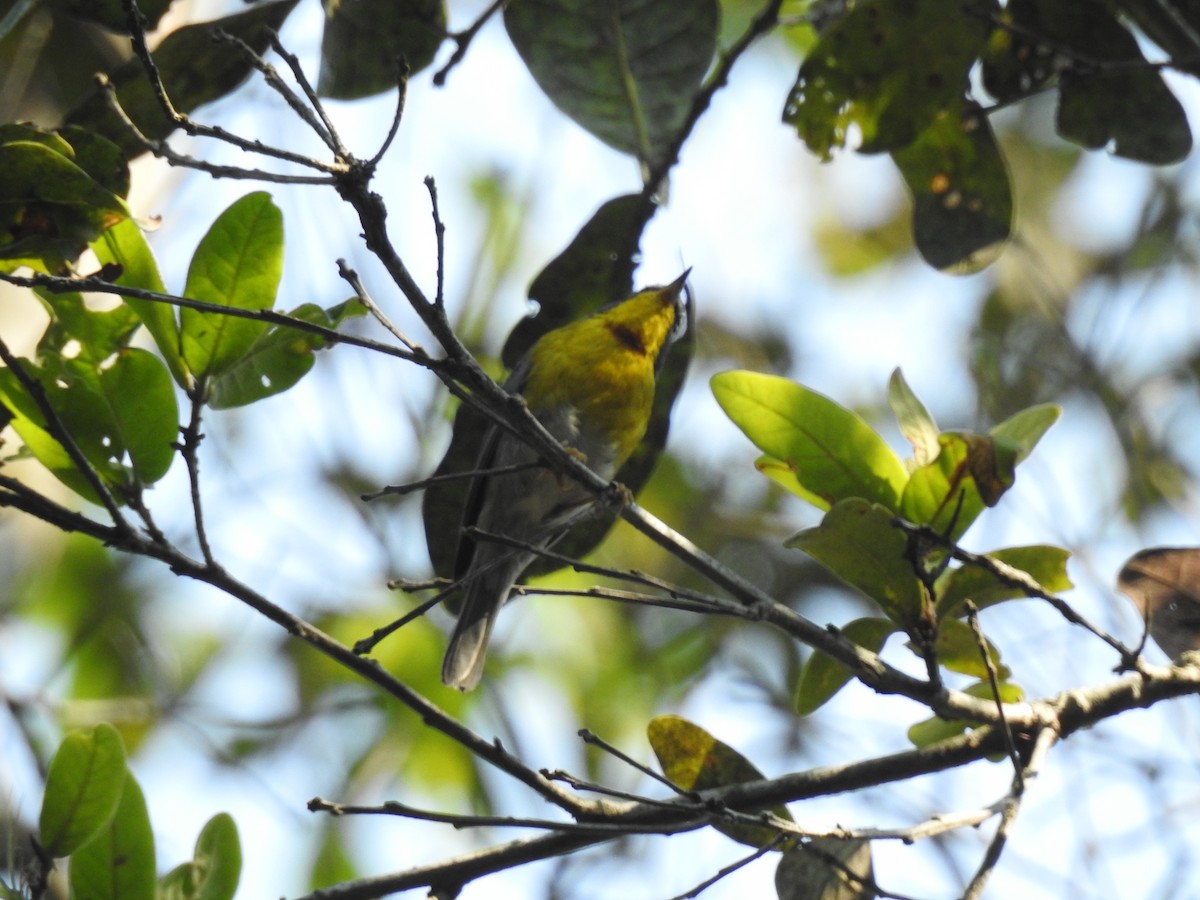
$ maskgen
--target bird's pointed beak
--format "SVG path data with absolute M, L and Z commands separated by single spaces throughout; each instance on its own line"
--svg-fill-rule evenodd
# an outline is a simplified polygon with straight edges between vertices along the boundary
M 688 267 L 679 277 L 665 287 L 669 291 L 677 293 L 683 290 L 693 267 Z

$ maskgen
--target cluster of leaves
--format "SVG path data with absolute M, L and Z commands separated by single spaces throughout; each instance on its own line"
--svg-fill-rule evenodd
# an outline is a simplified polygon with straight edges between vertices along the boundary
M 180 418 L 173 381 L 198 401 L 219 409 L 248 404 L 292 387 L 314 364 L 314 351 L 325 345 L 324 337 L 254 318 L 192 308 L 178 309 L 167 303 L 134 296 L 109 309 L 95 309 L 80 292 L 35 289 L 51 320 L 37 347 L 34 359 L 20 359 L 0 370 L 0 399 L 26 449 L 69 487 L 93 502 L 101 502 L 100 489 L 109 489 L 120 503 L 164 477 L 174 459 Z M 272 308 L 283 264 L 283 219 L 267 193 L 256 192 L 239 199 L 218 217 L 194 253 L 182 295 L 202 303 L 250 314 Z M 145 237 L 132 219 L 124 218 L 91 238 L 90 246 L 103 265 L 102 278 L 158 295 L 167 294 Z M 20 258 L 5 262 L 48 270 L 61 256 L 57 236 L 26 237 Z M 355 300 L 327 310 L 305 303 L 290 314 L 293 319 L 331 328 L 363 309 Z M 0 148 L 35 158 L 46 144 L 25 139 Z M 88 206 L 77 199 L 65 199 L 60 219 L 73 215 L 86 222 Z M 143 324 L 161 355 L 129 345 Z M 99 478 L 99 486 L 86 473 L 89 466 Z
M 1154 164 L 1177 162 L 1191 152 L 1191 133 L 1181 105 L 1143 54 L 1127 24 L 1106 4 L 1095 0 L 1018 0 L 1002 6 L 995 0 L 976 0 L 949 8 L 938 0 L 904 0 L 888 3 L 862 2 L 828 24 L 803 63 L 783 115 L 815 153 L 826 159 L 856 133 L 859 153 L 889 152 L 914 196 L 913 231 L 917 248 L 932 266 L 970 272 L 993 262 L 1011 232 L 1014 203 L 1005 161 L 988 121 L 986 102 L 1007 105 L 1051 88 L 1058 91 L 1057 130 L 1062 138 L 1089 148 L 1107 147 L 1119 156 Z M 1191 57 L 1197 48 L 1181 48 L 1178 29 L 1157 27 L 1148 4 L 1118 4 L 1165 49 Z M 974 71 L 979 71 L 987 97 L 971 85 Z
M 791 536 L 786 545 L 802 550 L 878 605 L 884 616 L 854 620 L 841 630 L 847 638 L 876 653 L 892 633 L 907 634 L 910 648 L 928 663 L 978 679 L 964 690 L 977 696 L 1014 701 L 1022 696 L 994 646 L 980 640 L 963 618 L 968 611 L 1027 596 L 1020 586 L 978 566 L 952 565 L 945 546 L 959 538 L 986 507 L 994 506 L 1013 482 L 1016 468 L 1059 416 L 1059 408 L 1048 404 L 1024 410 L 984 434 L 941 430 L 897 370 L 890 383 L 889 402 L 913 448 L 913 458 L 903 461 L 861 417 L 827 397 L 779 377 L 736 371 L 713 376 L 712 389 L 723 410 L 764 454 L 755 464 L 766 475 L 826 513 L 820 524 Z M 1053 546 L 1028 546 L 994 551 L 987 558 L 1025 573 L 1049 591 L 1071 587 L 1066 575 L 1067 552 Z M 851 675 L 842 664 L 818 650 L 809 658 L 798 684 L 796 706 L 801 715 L 815 711 L 847 683 Z M 912 739 L 921 745 L 964 728 L 964 723 L 930 723 L 911 732 Z M 940 541 L 924 541 L 897 527 L 897 519 L 925 528 Z
M 92 900 L 232 900 L 241 874 L 242 856 L 236 825 L 228 814 L 216 814 L 206 823 L 197 840 L 193 859 L 178 865 L 160 879 L 156 876 L 154 840 L 144 794 L 127 766 L 124 746 L 117 730 L 106 723 L 88 731 L 68 734 L 50 762 L 39 820 L 38 843 L 46 859 L 69 859 L 69 880 L 72 896 Z

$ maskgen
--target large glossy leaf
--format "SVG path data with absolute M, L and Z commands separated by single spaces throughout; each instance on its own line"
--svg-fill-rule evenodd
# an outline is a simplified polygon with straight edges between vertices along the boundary
M 243 196 L 220 215 L 202 240 L 193 257 L 186 282 L 185 295 L 189 298 L 249 311 L 268 309 L 273 305 L 282 273 L 283 251 L 283 216 L 265 191 Z M 263 321 L 183 308 L 180 315 L 182 355 L 191 373 L 198 377 L 214 378 L 223 374 L 238 364 L 269 326 Z
M 784 378 L 743 371 L 720 372 L 711 379 L 712 392 L 724 411 L 755 445 L 772 457 L 759 465 L 776 471 L 782 465 L 794 475 L 792 489 L 824 510 L 840 500 L 858 496 L 897 512 L 901 495 L 908 478 L 903 462 L 862 418 L 828 398 Z
M 322 95 L 342 99 L 357 99 L 397 88 L 400 60 L 404 61 L 413 74 L 431 63 L 446 34 L 446 10 L 444 0 L 321 0 L 326 14 L 321 51 L 321 65 L 317 89 Z
M 505 8 L 505 24 L 514 45 L 541 88 L 563 112 L 605 143 L 650 165 L 659 163 L 687 116 L 695 92 L 715 53 L 719 8 L 715 0 L 614 0 L 600 4 L 584 0 L 515 0 Z
M 816 838 L 788 849 L 781 858 L 775 876 L 775 884 L 778 900 L 872 900 L 879 895 L 873 887 L 873 867 L 870 842 L 859 839 Z

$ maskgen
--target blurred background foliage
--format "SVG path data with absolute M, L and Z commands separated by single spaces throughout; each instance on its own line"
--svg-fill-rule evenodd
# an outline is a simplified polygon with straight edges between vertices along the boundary
M 1041 92 L 990 117 L 1015 200 L 1013 235 L 992 265 L 964 279 L 934 273 L 912 242 L 913 203 L 887 159 L 841 155 L 819 168 L 779 117 L 796 69 L 819 31 L 809 22 L 782 28 L 751 51 L 671 180 L 672 231 L 643 248 L 657 274 L 693 264 L 699 304 L 695 358 L 666 449 L 638 502 L 757 584 L 819 622 L 846 623 L 867 607 L 782 541 L 813 517 L 751 468 L 753 454 L 712 411 L 709 374 L 733 366 L 797 377 L 885 425 L 885 372 L 902 363 L 941 422 L 980 430 L 1038 402 L 1064 404 L 1063 436 L 1044 449 L 977 543 L 1059 542 L 1076 553 L 1076 603 L 1133 639 L 1138 623 L 1111 598 L 1113 563 L 1149 541 L 1195 543 L 1200 332 L 1194 311 L 1198 240 L 1195 160 L 1155 168 L 1084 150 L 1055 136 L 1055 96 Z M 149 797 L 188 840 L 217 808 L 233 807 L 247 846 L 247 896 L 275 895 L 451 855 L 476 841 L 445 829 L 312 817 L 302 807 L 310 795 L 370 803 L 393 797 L 437 809 L 541 811 L 468 754 L 326 660 L 230 602 L 147 561 L 125 559 L 5 510 L 0 513 L 0 813 L 27 820 L 46 761 L 64 729 L 108 721 L 119 727 Z M 375 650 L 382 666 L 530 761 L 607 784 L 636 789 L 636 774 L 573 737 L 580 726 L 646 760 L 645 722 L 661 711 L 695 716 L 770 774 L 902 748 L 913 713 L 856 690 L 810 720 L 794 716 L 792 692 L 805 651 L 763 626 L 580 598 L 533 597 L 508 608 L 482 692 L 467 698 L 441 688 L 437 675 L 448 620 L 440 612 L 407 626 Z M 361 501 L 361 493 L 427 476 L 444 453 L 455 407 L 429 376 L 341 348 L 323 357 L 314 378 L 270 404 L 209 418 L 202 470 L 216 552 L 239 577 L 348 643 L 410 607 L 385 581 L 429 575 L 417 496 Z M 422 175 L 437 176 L 448 224 L 450 308 L 461 336 L 500 375 L 503 338 L 520 314 L 529 282 L 607 198 L 638 187 L 626 159 L 595 153 L 585 134 L 545 125 L 556 113 L 523 81 L 516 96 L 530 108 L 498 111 L 524 137 L 480 149 L 497 112 L 472 105 L 454 81 L 476 87 L 512 48 L 492 21 L 439 95 L 428 70 L 414 78 L 402 143 L 380 172 L 400 241 L 423 279 L 434 271 Z M 1198 736 L 1190 708 L 1167 729 L 1162 714 L 1135 739 L 1114 725 L 1066 747 L 1077 781 L 1046 780 L 1060 798 L 1013 841 L 997 896 L 1103 896 L 1110 883 L 1150 885 L 1125 896 L 1186 896 L 1200 887 L 1187 847 L 1198 823 L 1175 801 L 1195 771 L 1194 754 L 1161 756 Z M 7 1 L 0 18 L 13 25 L 0 41 L 0 120 L 55 124 L 84 107 L 92 73 L 129 59 L 115 4 Z M 675 852 L 628 841 L 497 881 L 496 896 L 659 896 L 700 881 L 694 842 Z M 342 255 L 390 294 L 332 197 L 280 189 L 288 236 L 285 291 L 328 305 L 346 296 L 332 263 Z M 209 180 L 146 162 L 134 171 L 134 213 L 165 219 L 152 240 L 169 286 L 217 209 Z M 1084 650 L 1063 652 L 1062 622 L 1034 608 L 995 624 L 1009 662 L 1034 695 L 1104 676 L 1112 661 Z M 306 63 L 347 53 L 309 4 L 241 6 L 178 2 L 141 5 L 165 29 L 230 13 L 275 26 Z M 831 821 L 904 821 L 990 797 L 955 774 L 812 808 Z M 876 873 L 897 892 L 950 895 L 969 874 L 981 838 L 953 834 L 930 843 L 905 877 L 877 857 Z M 701 587 L 678 562 L 619 523 L 590 560 Z M 201 112 L 237 132 L 269 115 L 283 146 L 296 134 L 254 83 Z M 1139 798 L 1125 818 L 1097 825 L 1081 797 L 1099 782 L 1123 784 Z M 36 304 L 0 292 L 0 324 L 9 342 L 35 341 L 44 320 Z M 188 533 L 187 490 L 178 466 L 151 497 L 164 530 Z M 373 148 L 390 112 L 388 100 L 335 108 L 359 146 Z M 760 4 L 725 0 L 718 42 L 727 47 Z M 353 67 L 321 68 L 322 84 L 341 98 L 379 91 L 354 89 Z M 6 464 L 5 473 L 65 493 L 29 460 Z M 449 4 L 450 28 L 463 28 L 484 10 L 479 3 Z M 1200 107 L 1192 82 L 1166 74 L 1192 118 Z M 595 578 L 562 571 L 545 584 L 585 590 Z M 197 93 L 185 110 L 228 92 L 246 73 L 233 71 L 215 94 Z M 1144 822 L 1174 823 L 1170 838 L 1134 837 Z M 829 12 L 824 4 L 786 3 L 784 17 Z M 581 191 L 593 163 L 615 170 Z M 731 880 L 725 896 L 747 896 L 746 881 Z M 740 855 L 719 842 L 716 859 Z M 434 136 L 443 123 L 458 145 Z M 1038 842 L 1057 833 L 1052 856 Z

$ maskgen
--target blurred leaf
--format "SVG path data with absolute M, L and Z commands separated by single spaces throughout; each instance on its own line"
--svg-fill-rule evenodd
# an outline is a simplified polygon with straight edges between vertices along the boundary
M 81 168 L 56 144 L 52 147 L 40 138 L 36 140 L 14 140 L 0 144 L 0 271 L 11 271 L 21 265 L 29 265 L 46 272 L 57 273 L 78 256 L 90 241 L 130 213 L 124 201 Z
M 1060 93 L 1056 127 L 1063 138 L 1093 149 L 1107 148 L 1116 155 L 1151 164 L 1167 164 L 1183 160 L 1191 150 L 1192 138 L 1185 111 L 1165 83 L 1160 72 L 1147 63 L 1136 40 L 1102 1 L 1094 0 L 1011 0 L 1006 11 L 1016 35 L 994 41 L 984 65 L 984 84 L 1001 101 L 1028 94 L 1058 72 Z M 1044 41 L 1032 41 L 1027 35 L 1036 35 Z
M 837 660 L 820 650 L 814 649 L 805 663 L 796 689 L 795 708 L 798 715 L 805 716 L 816 711 L 840 691 L 852 677 L 850 670 Z M 890 619 L 872 617 L 853 620 L 839 629 L 842 636 L 872 652 L 879 653 L 889 636 L 897 631 L 897 625 Z
M 1023 598 L 1027 595 L 1019 588 L 1007 585 L 986 569 L 972 564 L 946 570 L 939 578 L 935 587 L 937 594 L 937 612 L 939 619 L 960 614 L 962 604 L 969 599 L 980 609 L 1011 599 Z M 1066 570 L 1069 551 L 1053 546 L 1038 545 L 1002 549 L 985 554 L 989 558 L 1026 573 L 1048 592 L 1061 592 L 1073 587 Z
M 78 900 L 155 900 L 155 860 L 154 841 L 144 796 L 132 773 L 124 773 L 124 786 L 116 812 L 106 827 L 71 856 L 69 871 L 72 897 Z
M 269 32 L 278 30 L 298 0 L 274 0 L 256 4 L 247 10 L 215 20 L 184 26 L 169 34 L 152 53 L 163 83 L 176 111 L 186 114 L 233 91 L 255 70 L 240 51 L 231 44 L 212 40 L 213 29 L 220 29 L 240 39 L 260 54 L 267 50 Z M 132 57 L 109 74 L 122 107 L 144 135 L 151 140 L 162 140 L 177 128 L 176 124 L 164 115 L 139 59 Z M 95 87 L 65 118 L 65 123 L 87 127 L 117 144 L 129 159 L 146 151 L 111 110 L 104 92 Z
M 39 818 L 39 842 L 50 856 L 59 858 L 71 855 L 105 828 L 116 814 L 126 782 L 125 752 L 119 734 L 111 725 L 101 724 L 89 732 L 75 732 L 65 737 L 49 765 L 44 796 Z
M 1012 233 L 1013 199 L 1007 169 L 988 120 L 976 104 L 966 103 L 944 108 L 910 144 L 892 150 L 892 156 L 914 197 L 913 226 L 914 242 L 925 261 L 936 268 L 958 274 L 977 272 L 994 262 Z
M 128 17 L 122 0 L 51 0 L 51 5 L 57 10 L 103 26 L 113 31 L 126 33 Z M 148 31 L 154 30 L 173 0 L 138 0 L 137 5 L 139 11 L 146 20 L 145 26 Z
M 692 99 L 715 54 L 720 5 L 714 0 L 625 0 L 599 5 L 583 0 L 526 0 L 506 5 L 504 19 L 511 40 L 540 87 L 561 111 L 609 146 L 634 156 L 648 167 L 660 163 L 690 111 Z
M 861 133 L 860 152 L 871 153 L 895 150 L 912 142 L 943 109 L 956 108 L 968 87 L 968 73 L 992 29 L 987 18 L 999 7 L 993 0 L 975 0 L 950 8 L 938 0 L 867 0 L 853 6 L 824 32 L 815 49 L 805 59 L 784 110 L 784 122 L 795 127 L 812 152 L 829 160 L 832 148 L 844 146 L 852 126 Z
M 1186 651 L 1200 649 L 1200 548 L 1160 547 L 1139 551 L 1122 566 L 1117 579 L 1117 588 L 1132 600 L 1144 619 L 1148 620 L 1150 635 L 1169 658 L 1174 659 Z
M 814 241 L 824 267 L 834 276 L 849 277 L 864 273 L 901 257 L 913 247 L 911 211 L 908 205 L 898 205 L 884 221 L 862 228 L 854 228 L 827 219 L 816 224 L 814 231 Z
M 888 391 L 888 403 L 896 417 L 902 433 L 913 446 L 913 461 L 917 467 L 926 465 L 935 459 L 940 451 L 939 430 L 930 412 L 915 394 L 905 380 L 901 371 L 898 367 L 893 372 L 889 380 Z
M 896 511 L 908 476 L 902 461 L 861 417 L 826 397 L 784 378 L 743 371 L 730 371 L 715 375 L 710 381 L 715 398 L 725 412 L 756 446 L 773 458 L 755 464 L 762 468 L 777 468 L 776 462 L 791 469 L 801 490 L 791 489 L 826 511 L 839 500 L 858 496 Z
M 283 216 L 266 192 L 253 192 L 236 201 L 218 217 L 200 243 L 189 267 L 185 295 L 189 298 L 250 311 L 270 309 L 274 302 L 282 273 L 283 253 Z M 190 371 L 197 376 L 211 379 L 224 374 L 243 361 L 250 349 L 269 328 L 266 322 L 185 308 L 180 311 L 182 355 Z
M 836 576 L 860 591 L 879 606 L 892 621 L 905 628 L 917 621 L 923 610 L 922 590 L 909 557 L 906 536 L 892 525 L 895 512 L 861 498 L 852 498 L 837 502 L 826 514 L 820 525 L 802 531 L 787 540 L 786 546 L 802 550 L 830 570 Z
M 155 900 L 233 900 L 240 877 L 242 859 L 239 838 L 235 822 L 229 814 L 219 813 L 206 823 L 197 841 L 193 860 L 179 865 L 164 877 L 159 885 Z
M 870 900 L 878 895 L 873 887 L 873 869 L 870 842 L 859 839 L 814 838 L 789 848 L 781 858 L 774 877 L 778 900 Z
M 326 341 L 323 337 L 279 324 L 262 334 L 246 352 L 231 368 L 212 382 L 209 405 L 216 410 L 245 405 L 282 392 L 294 386 L 315 364 L 315 351 L 326 347 Z M 305 304 L 289 313 L 292 317 L 333 329 L 350 317 L 364 315 L 367 310 L 356 297 L 327 310 L 315 304 Z
M 765 776 L 742 755 L 698 726 L 678 716 L 664 715 L 653 718 L 647 726 L 647 735 L 665 776 L 678 787 L 687 791 L 702 791 L 734 784 L 762 780 Z M 753 847 L 765 847 L 778 839 L 780 833 L 771 827 L 721 823 L 715 823 L 713 827 L 730 838 Z M 793 819 L 785 806 L 778 806 L 769 811 L 788 822 Z M 782 842 L 780 849 L 788 845 Z
M 137 317 L 128 306 L 121 304 L 106 310 L 96 310 L 88 307 L 82 294 L 75 292 L 56 293 L 43 289 L 35 289 L 34 293 L 43 304 L 51 318 L 50 324 L 38 344 L 39 355 L 46 353 L 78 359 L 99 366 L 113 354 L 127 346 L 140 323 Z
M 326 18 L 322 41 L 318 92 L 323 96 L 346 100 L 358 99 L 398 88 L 399 64 L 403 59 L 411 73 L 419 72 L 431 63 L 446 34 L 446 10 L 444 0 L 322 0 Z

